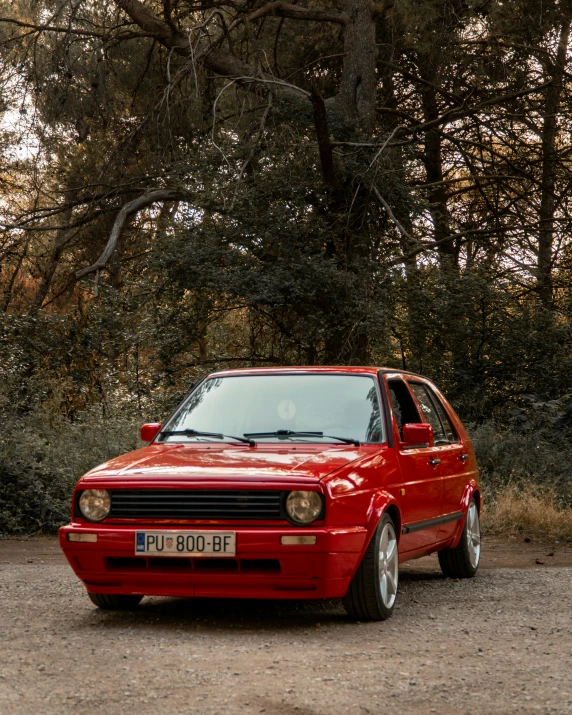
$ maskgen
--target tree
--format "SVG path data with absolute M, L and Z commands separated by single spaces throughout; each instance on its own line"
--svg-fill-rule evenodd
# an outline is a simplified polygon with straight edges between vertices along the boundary
M 91 301 L 93 277 L 102 302 L 147 295 L 140 323 L 147 326 L 147 311 L 163 344 L 161 363 L 194 365 L 207 359 L 295 362 L 384 362 L 428 366 L 460 389 L 466 367 L 474 384 L 487 385 L 481 357 L 493 334 L 486 320 L 474 354 L 466 351 L 483 300 L 482 279 L 492 283 L 488 298 L 506 331 L 517 325 L 513 312 L 542 324 L 547 310 L 561 356 L 568 348 L 560 330 L 564 320 L 569 178 L 563 114 L 570 102 L 566 65 L 570 11 L 567 3 L 518 1 L 509 8 L 495 1 L 475 6 L 456 0 L 395 0 L 374 5 L 358 0 L 307 4 L 119 0 L 111 5 L 54 1 L 30 5 L 22 0 L 3 20 L 4 83 L 22 88 L 21 117 L 38 150 L 18 159 L 18 190 L 6 194 L 3 277 L 4 309 L 14 310 L 17 282 L 28 276 L 17 308 L 41 316 Z M 435 316 L 427 319 L 427 290 L 435 301 Z M 539 377 L 534 390 L 558 389 Z M 227 339 L 239 345 L 231 355 L 224 347 Z

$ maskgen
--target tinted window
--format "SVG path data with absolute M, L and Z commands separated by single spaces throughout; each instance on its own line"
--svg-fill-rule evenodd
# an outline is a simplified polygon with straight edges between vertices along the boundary
M 427 421 L 432 425 L 435 436 L 435 442 L 448 443 L 458 442 L 458 436 L 448 415 L 440 400 L 432 389 L 428 385 L 417 383 L 409 383 L 422 409 Z
M 430 387 L 426 386 L 443 426 L 446 437 L 449 442 L 458 442 L 458 436 L 446 411 L 440 400 L 433 390 Z
M 418 423 L 422 421 L 418 410 L 406 384 L 400 379 L 387 380 L 387 382 L 392 410 L 401 436 L 402 438 L 402 428 L 404 424 L 414 423 Z
M 439 415 L 427 389 L 425 385 L 418 383 L 410 383 L 410 386 L 420 406 L 426 421 L 432 426 L 434 434 L 434 439 L 435 443 L 441 443 L 449 441 L 447 437 Z
M 269 374 L 214 377 L 206 380 L 183 404 L 164 429 L 170 431 L 190 429 L 241 436 L 247 433 L 272 432 L 281 430 L 322 432 L 327 435 L 356 439 L 361 442 L 378 443 L 384 441 L 376 381 L 370 376 L 319 374 L 293 374 L 283 375 Z M 187 440 L 185 436 L 176 435 L 163 438 L 172 441 Z M 296 440 L 313 441 L 309 437 L 291 437 Z M 266 441 L 277 441 L 277 437 L 261 438 Z

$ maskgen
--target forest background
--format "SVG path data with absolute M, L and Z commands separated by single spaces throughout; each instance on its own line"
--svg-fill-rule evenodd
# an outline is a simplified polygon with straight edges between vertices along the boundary
M 536 526 L 550 532 L 559 517 L 570 527 L 572 445 L 572 255 L 570 190 L 572 186 L 572 76 L 569 64 L 572 3 L 567 0 L 275 0 L 3 0 L 0 9 L 0 533 L 51 531 L 68 518 L 70 493 L 77 478 L 95 464 L 138 445 L 139 424 L 162 419 L 204 373 L 227 366 L 357 364 L 395 366 L 434 378 L 470 428 L 480 463 L 489 511 L 504 528 L 522 527 L 536 508 Z

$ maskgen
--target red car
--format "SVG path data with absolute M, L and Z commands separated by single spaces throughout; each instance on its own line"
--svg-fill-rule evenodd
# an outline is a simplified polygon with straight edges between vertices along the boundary
M 428 379 L 398 370 L 356 367 L 303 367 L 295 368 L 230 370 L 214 373 L 197 385 L 165 424 L 145 424 L 140 436 L 151 445 L 104 463 L 81 478 L 74 491 L 71 524 L 60 528 L 60 543 L 73 570 L 85 585 L 92 602 L 103 609 L 134 608 L 145 595 L 194 597 L 283 598 L 343 598 L 348 614 L 361 620 L 383 620 L 392 614 L 398 590 L 399 563 L 437 552 L 444 575 L 460 578 L 474 577 L 480 561 L 479 515 L 481 504 L 476 459 L 466 430 L 439 390 Z

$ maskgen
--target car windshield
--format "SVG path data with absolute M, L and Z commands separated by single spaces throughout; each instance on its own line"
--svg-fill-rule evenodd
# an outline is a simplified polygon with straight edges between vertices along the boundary
M 233 436 L 243 437 L 247 435 L 257 441 L 270 442 L 275 441 L 332 442 L 339 438 L 368 443 L 382 443 L 384 438 L 375 378 L 365 375 L 331 374 L 304 374 L 222 376 L 208 378 L 190 395 L 164 427 L 159 437 L 159 441 L 209 441 L 218 437 L 230 442 Z

